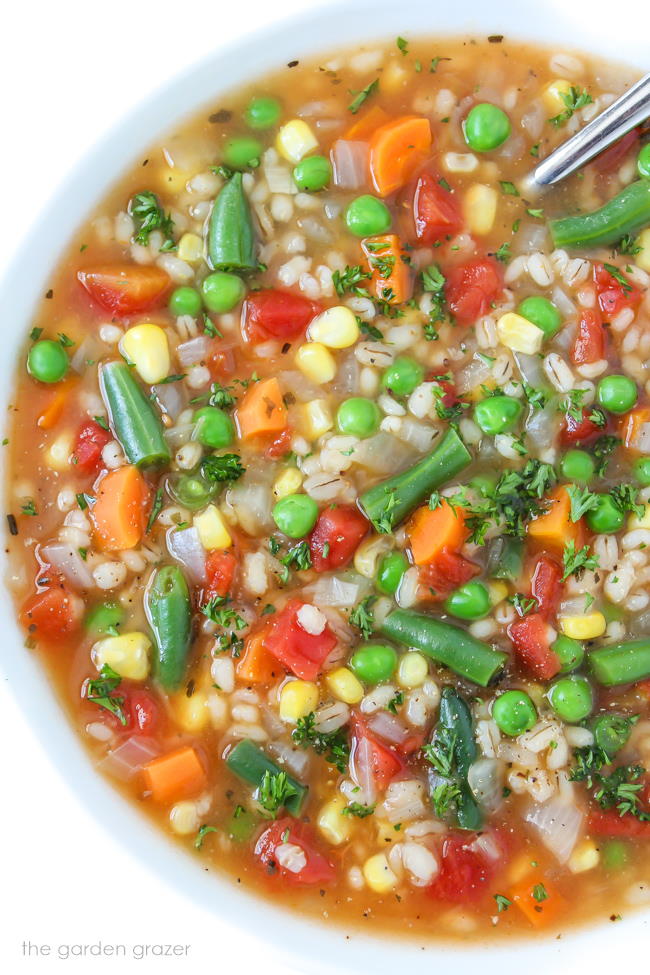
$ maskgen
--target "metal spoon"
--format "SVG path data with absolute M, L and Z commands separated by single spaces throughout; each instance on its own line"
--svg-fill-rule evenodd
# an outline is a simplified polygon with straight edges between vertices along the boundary
M 582 129 L 555 149 L 524 179 L 522 188 L 527 195 L 536 195 L 564 178 L 585 164 L 629 131 L 650 117 L 650 74 L 647 74 Z

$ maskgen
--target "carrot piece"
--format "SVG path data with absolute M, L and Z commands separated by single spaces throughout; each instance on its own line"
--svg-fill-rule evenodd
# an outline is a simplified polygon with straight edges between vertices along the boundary
M 245 643 L 244 652 L 236 667 L 237 676 L 244 681 L 255 684 L 264 684 L 269 683 L 277 672 L 278 666 L 277 660 L 263 644 L 270 627 L 266 624 L 248 637 Z
M 421 507 L 414 514 L 407 528 L 413 560 L 416 565 L 431 563 L 444 549 L 452 551 L 459 549 L 467 537 L 464 515 L 462 509 L 453 507 L 444 499 L 440 506 L 432 510 L 427 507 Z
M 276 378 L 270 378 L 255 383 L 250 386 L 236 412 L 236 416 L 242 441 L 263 434 L 278 433 L 286 427 L 287 421 L 287 414 L 279 384 Z
M 568 541 L 573 541 L 578 549 L 584 544 L 584 531 L 582 519 L 574 523 L 570 518 L 571 502 L 566 487 L 562 486 L 550 493 L 546 499 L 550 504 L 548 510 L 531 521 L 528 526 L 528 536 L 545 546 L 561 552 Z
M 344 137 L 345 141 L 367 141 L 378 128 L 386 123 L 389 119 L 388 113 L 380 106 L 376 104 L 359 116 L 345 132 Z
M 650 408 L 646 407 L 639 407 L 629 412 L 622 420 L 620 434 L 625 447 L 631 451 L 640 452 L 638 447 L 639 435 L 644 424 L 650 423 Z
M 429 120 L 419 116 L 403 116 L 384 125 L 375 131 L 370 141 L 370 170 L 375 188 L 380 196 L 388 196 L 404 185 L 430 153 L 432 138 Z
M 206 773 L 195 749 L 190 746 L 184 746 L 150 761 L 143 766 L 142 771 L 146 788 L 154 802 L 164 802 L 180 798 L 200 792 L 206 786 Z
M 368 268 L 372 275 L 372 282 L 377 298 L 394 303 L 401 303 L 406 301 L 410 298 L 412 290 L 412 279 L 408 265 L 404 259 L 406 253 L 402 248 L 399 238 L 393 234 L 378 236 L 366 238 L 360 243 L 367 262 Z
M 56 425 L 62 414 L 66 403 L 70 396 L 72 386 L 75 385 L 71 382 L 65 382 L 58 385 L 38 419 L 37 423 L 40 428 L 45 430 L 50 429 Z
M 532 925 L 539 928 L 555 923 L 566 909 L 567 905 L 563 896 L 545 879 L 538 875 L 529 876 L 525 880 L 510 891 L 509 898 L 517 906 Z
M 133 548 L 139 543 L 145 531 L 149 496 L 149 489 L 140 471 L 133 465 L 127 465 L 108 473 L 100 482 L 96 500 L 90 510 L 99 547 L 106 551 L 119 551 Z

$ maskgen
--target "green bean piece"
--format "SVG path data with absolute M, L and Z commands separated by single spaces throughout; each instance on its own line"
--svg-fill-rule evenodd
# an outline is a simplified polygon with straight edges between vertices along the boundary
M 615 244 L 623 237 L 629 235 L 633 236 L 650 223 L 650 180 L 640 179 L 630 184 L 601 207 L 593 212 L 559 219 L 551 220 L 549 226 L 555 248 L 592 248 Z
M 488 577 L 512 581 L 518 579 L 521 575 L 523 567 L 523 543 L 521 539 L 507 536 L 501 536 L 492 540 L 489 545 L 487 563 L 487 573 Z
M 615 686 L 631 683 L 650 677 L 650 639 L 639 639 L 601 647 L 592 651 L 588 656 L 588 665 L 595 679 L 604 686 Z
M 468 772 L 477 755 L 477 749 L 474 737 L 474 727 L 470 708 L 461 695 L 453 688 L 448 686 L 443 689 L 441 697 L 438 722 L 431 743 L 434 749 L 449 750 L 451 760 L 449 777 L 443 776 L 456 784 L 459 792 L 454 801 L 457 824 L 461 829 L 476 830 L 481 828 L 483 818 L 481 810 L 468 784 Z
M 211 267 L 215 270 L 234 270 L 250 271 L 258 267 L 255 255 L 255 239 L 249 203 L 244 192 L 241 172 L 236 172 L 223 187 L 216 198 L 210 218 L 208 230 L 208 256 Z
M 226 764 L 235 775 L 259 789 L 267 771 L 272 775 L 277 775 L 284 771 L 249 739 L 244 739 L 232 748 L 226 759 Z M 293 794 L 287 797 L 285 807 L 288 812 L 296 816 L 300 815 L 305 800 L 308 792 L 308 787 L 299 782 L 286 772 L 286 782 L 293 788 Z
M 508 654 L 496 650 L 455 625 L 441 621 L 433 617 L 407 610 L 397 609 L 388 614 L 381 627 L 381 633 L 398 643 L 417 648 L 425 655 L 480 686 L 486 686 L 504 667 Z
M 457 432 L 452 427 L 433 450 L 411 468 L 371 488 L 360 496 L 359 504 L 378 532 L 388 533 L 414 510 L 430 493 L 457 474 L 471 463 L 471 455 Z
M 129 462 L 140 467 L 168 464 L 171 459 L 170 449 L 164 436 L 162 424 L 150 400 L 134 377 L 132 372 L 126 363 L 115 360 L 104 364 L 100 372 L 100 390 L 107 409 L 111 426 Z
M 154 672 L 161 686 L 166 690 L 177 690 L 184 678 L 191 641 L 191 605 L 189 589 L 185 578 L 179 567 L 170 565 L 157 570 L 145 592 L 144 602 L 146 614 L 154 636 L 155 653 L 154 662 Z

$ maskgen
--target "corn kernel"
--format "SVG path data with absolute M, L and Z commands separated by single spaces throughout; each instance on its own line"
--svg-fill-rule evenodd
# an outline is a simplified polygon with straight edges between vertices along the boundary
M 276 149 L 282 157 L 293 163 L 297 163 L 310 152 L 318 147 L 318 141 L 307 123 L 299 119 L 293 119 L 281 127 L 276 138 Z
M 397 674 L 397 680 L 401 687 L 409 689 L 416 688 L 422 686 L 427 678 L 429 669 L 427 659 L 421 654 L 413 650 L 402 655 L 399 662 Z
M 197 530 L 203 547 L 207 550 L 226 549 L 232 544 L 232 540 L 221 513 L 215 505 L 210 504 L 203 513 L 195 516 L 193 520 L 193 525 Z
M 301 472 L 295 467 L 286 467 L 279 475 L 273 485 L 273 494 L 275 498 L 279 499 L 291 494 L 297 493 L 300 489 L 303 479 Z
M 207 694 L 197 689 L 189 698 L 184 691 L 174 696 L 172 700 L 172 711 L 177 724 L 185 731 L 189 733 L 197 733 L 203 730 L 211 720 L 211 712 L 208 706 Z
M 303 406 L 302 411 L 305 435 L 313 440 L 317 439 L 332 428 L 334 421 L 328 403 L 325 399 L 317 399 L 311 401 Z
M 326 682 L 332 694 L 338 699 L 349 705 L 353 705 L 359 703 L 364 695 L 363 687 L 355 675 L 347 667 L 340 667 L 326 675 Z
M 320 384 L 324 384 L 330 382 L 336 374 L 337 369 L 335 359 L 325 346 L 318 342 L 310 342 L 299 347 L 296 353 L 295 362 L 300 371 L 311 381 Z
M 640 249 L 639 253 L 634 256 L 634 264 L 646 272 L 650 273 L 650 227 L 640 233 L 635 243 Z
M 48 467 L 56 471 L 63 471 L 69 469 L 73 446 L 73 440 L 71 432 L 65 432 L 58 436 L 45 451 L 45 461 Z
M 508 588 L 504 582 L 496 580 L 489 582 L 487 587 L 492 606 L 496 606 L 508 596 Z
M 173 194 L 182 192 L 186 188 L 186 184 L 192 176 L 192 173 L 177 167 L 164 166 L 160 172 L 160 182 L 161 188 L 165 191 Z
M 466 225 L 470 232 L 480 235 L 487 235 L 493 227 L 497 211 L 498 195 L 495 189 L 484 184 L 475 183 L 471 185 L 465 193 L 462 206 Z
M 177 256 L 181 259 L 191 264 L 198 263 L 203 259 L 203 241 L 197 234 L 191 233 L 186 233 L 179 239 L 177 250 Z
M 640 517 L 633 513 L 629 517 L 627 526 L 628 530 L 641 529 L 650 529 L 650 505 L 646 504 L 644 507 L 644 514 Z
M 499 318 L 497 325 L 497 331 L 500 342 L 507 347 L 514 351 L 532 355 L 537 354 L 541 349 L 544 339 L 544 332 L 538 327 L 520 315 L 513 312 L 508 312 Z
M 331 349 L 341 349 L 350 347 L 358 340 L 360 333 L 359 327 L 355 316 L 351 310 L 345 306 L 340 305 L 329 308 L 313 319 L 308 328 L 308 338 L 312 341 L 323 345 Z
M 568 866 L 572 873 L 580 873 L 588 871 L 595 868 L 598 864 L 600 859 L 600 854 L 595 844 L 590 840 L 584 840 L 576 846 L 571 855 L 568 862 Z
M 288 682 L 284 685 L 280 693 L 279 710 L 280 717 L 283 721 L 295 724 L 301 718 L 314 711 L 317 706 L 319 698 L 318 686 L 313 682 L 296 679 Z
M 376 815 L 374 824 L 377 831 L 377 839 L 378 845 L 382 848 L 397 841 L 401 836 L 400 832 L 395 830 L 394 824 L 383 818 L 377 818 Z
M 555 116 L 565 111 L 567 106 L 561 96 L 570 94 L 571 84 L 568 80 L 562 79 L 556 79 L 545 86 L 542 92 L 541 97 L 543 104 L 551 117 Z
M 170 374 L 170 354 L 167 338 L 164 330 L 157 325 L 150 323 L 143 323 L 128 329 L 122 338 L 119 347 L 121 353 L 127 361 L 132 362 L 143 381 L 149 384 L 159 382 Z
M 94 645 L 91 652 L 92 660 L 99 671 L 106 664 L 122 678 L 135 680 L 143 680 L 149 675 L 149 656 L 151 648 L 150 640 L 144 633 L 136 631 L 102 639 Z
M 392 546 L 390 536 L 384 535 L 374 535 L 362 542 L 356 550 L 354 556 L 354 567 L 359 574 L 369 579 L 374 579 L 377 571 L 379 559 L 389 552 Z
M 341 796 L 336 796 L 322 807 L 317 818 L 317 826 L 327 841 L 333 845 L 340 845 L 349 839 L 352 829 L 352 824 L 350 816 L 343 815 L 343 811 L 346 807 L 345 799 Z
M 408 75 L 405 69 L 399 64 L 393 61 L 383 70 L 381 82 L 383 93 L 392 93 L 396 92 L 405 85 Z
M 189 835 L 196 832 L 199 828 L 200 824 L 200 820 L 197 809 L 196 803 L 192 801 L 182 801 L 175 804 L 170 811 L 169 816 L 170 825 L 173 832 L 179 835 Z
M 393 889 L 397 884 L 397 877 L 390 867 L 387 858 L 382 852 L 369 858 L 364 864 L 362 870 L 366 883 L 374 892 L 381 893 L 387 893 Z
M 560 617 L 559 622 L 561 632 L 568 637 L 578 640 L 588 640 L 601 636 L 605 633 L 607 624 L 604 615 L 599 611 L 595 611 L 586 615 Z

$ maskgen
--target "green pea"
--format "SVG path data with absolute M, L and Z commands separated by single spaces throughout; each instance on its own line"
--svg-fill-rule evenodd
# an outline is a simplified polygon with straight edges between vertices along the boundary
M 579 641 L 560 634 L 550 647 L 556 654 L 560 661 L 562 673 L 567 673 L 576 669 L 583 663 L 585 653 L 583 645 Z
M 625 868 L 629 862 L 631 853 L 629 844 L 622 840 L 618 839 L 612 839 L 604 842 L 600 847 L 602 856 L 602 860 L 604 868 L 609 871 L 617 871 Z
M 381 383 L 382 387 L 397 396 L 408 396 L 424 380 L 424 367 L 414 359 L 404 356 L 398 356 L 390 366 L 383 372 Z
M 126 614 L 120 605 L 115 602 L 110 601 L 105 603 L 97 605 L 90 610 L 86 616 L 84 622 L 85 628 L 90 632 L 97 635 L 117 635 L 119 626 L 124 622 Z
M 512 689 L 505 692 L 496 698 L 492 707 L 492 716 L 501 731 L 505 734 L 515 737 L 531 729 L 537 721 L 537 711 L 529 695 L 521 690 Z
M 272 517 L 278 529 L 291 538 L 302 538 L 312 530 L 318 518 L 318 504 L 306 494 L 293 494 L 286 496 L 278 501 L 273 508 Z
M 225 164 L 233 169 L 239 170 L 258 166 L 263 149 L 262 145 L 259 140 L 251 136 L 238 136 L 230 138 L 226 141 L 223 147 L 223 157 Z
M 489 103 L 482 103 L 474 106 L 467 115 L 463 127 L 465 140 L 470 148 L 478 152 L 486 152 L 497 148 L 503 144 L 510 135 L 511 127 L 509 117 L 499 108 Z
M 390 228 L 392 220 L 390 212 L 384 203 L 377 198 L 370 195 L 362 195 L 351 202 L 345 210 L 344 218 L 347 229 L 353 234 L 358 237 L 372 236 L 384 233 Z
M 257 816 L 245 809 L 241 805 L 237 805 L 233 814 L 230 818 L 226 826 L 227 836 L 235 842 L 241 844 L 250 842 L 253 836 L 259 830 L 259 820 Z
M 49 384 L 59 382 L 67 373 L 69 366 L 68 354 L 60 343 L 52 340 L 41 340 L 34 343 L 29 351 L 27 361 L 27 368 L 30 375 L 38 381 Z
M 523 300 L 518 308 L 518 313 L 541 329 L 547 339 L 553 337 L 560 329 L 562 322 L 561 316 L 557 308 L 548 299 L 541 296 L 531 296 Z
M 601 494 L 597 496 L 596 506 L 587 512 L 585 516 L 588 527 L 597 534 L 610 534 L 619 531 L 625 523 L 625 514 L 609 494 Z
M 168 483 L 170 493 L 177 502 L 190 510 L 195 511 L 207 505 L 214 495 L 219 485 L 207 481 L 197 472 L 193 472 L 170 477 Z
M 366 644 L 359 647 L 350 659 L 349 666 L 358 678 L 366 684 L 376 684 L 390 679 L 396 669 L 398 657 L 394 648 L 384 644 Z
M 487 615 L 491 608 L 490 596 L 487 589 L 481 582 L 471 581 L 454 590 L 445 601 L 444 605 L 446 612 L 461 619 L 470 620 L 477 620 Z
M 595 463 L 591 455 L 582 450 L 576 449 L 570 449 L 562 458 L 560 464 L 560 472 L 565 479 L 572 482 L 584 484 L 589 482 L 594 477 L 595 471 Z
M 377 588 L 386 595 L 394 595 L 398 589 L 404 574 L 409 567 L 409 562 L 402 552 L 395 551 L 387 554 L 381 559 L 377 576 L 376 581 Z
M 293 171 L 293 180 L 300 191 L 315 192 L 322 190 L 328 186 L 332 177 L 332 168 L 328 159 L 322 155 L 309 156 L 297 164 Z
M 624 375 L 609 375 L 601 379 L 598 383 L 596 393 L 596 398 L 599 405 L 610 412 L 616 414 L 624 414 L 635 406 L 638 396 L 636 382 Z
M 235 438 L 235 428 L 231 417 L 224 411 L 216 407 L 208 406 L 198 409 L 193 416 L 193 421 L 196 425 L 194 435 L 198 442 L 206 446 L 217 449 L 229 446 Z
M 201 312 L 203 305 L 201 296 L 197 290 L 189 286 L 182 286 L 175 289 L 170 296 L 168 306 L 171 313 L 176 316 L 186 315 L 197 317 Z
M 637 161 L 637 168 L 640 175 L 645 178 L 650 178 L 650 143 L 646 143 L 640 150 Z
M 650 457 L 640 457 L 635 460 L 633 466 L 634 475 L 638 481 L 643 486 L 650 486 Z
M 632 725 L 629 720 L 620 715 L 610 713 L 599 715 L 593 719 L 590 726 L 594 736 L 595 745 L 603 750 L 612 759 L 625 745 L 629 739 L 631 733 Z
M 270 128 L 277 124 L 280 119 L 282 110 L 280 102 L 275 98 L 268 96 L 258 96 L 251 99 L 246 109 L 244 117 L 248 126 L 256 130 L 262 130 Z
M 231 311 L 243 298 L 245 293 L 245 286 L 241 278 L 231 272 L 217 271 L 210 274 L 202 281 L 201 288 L 204 302 L 209 311 L 221 314 Z
M 362 438 L 366 438 L 375 433 L 379 426 L 381 419 L 381 412 L 374 401 L 363 397 L 353 397 L 342 402 L 337 411 L 337 425 L 340 432 Z
M 495 395 L 487 398 L 479 402 L 474 409 L 474 420 L 480 428 L 486 435 L 495 436 L 511 430 L 516 424 L 522 412 L 522 405 L 518 400 L 504 395 Z
M 469 486 L 479 494 L 484 497 L 490 496 L 494 490 L 498 479 L 496 475 L 495 475 L 484 472 L 474 476 L 469 483 Z
M 550 705 L 560 718 L 567 723 L 576 724 L 585 719 L 590 714 L 593 707 L 593 692 L 589 681 L 584 677 L 577 675 L 572 675 L 560 679 L 553 684 L 549 690 L 547 696 Z

